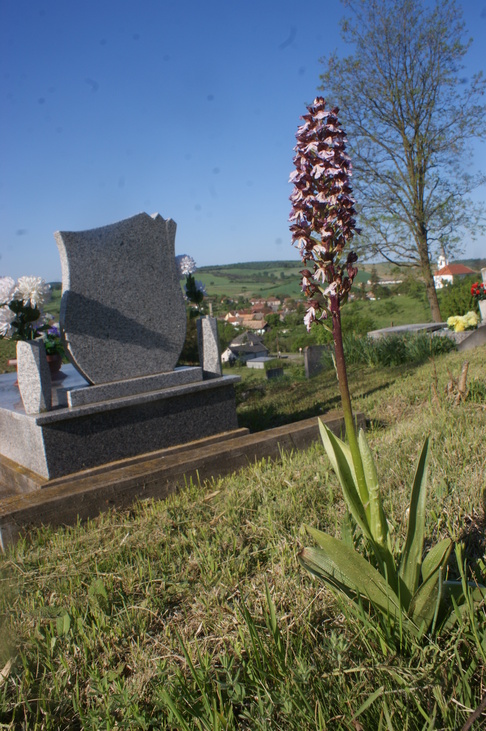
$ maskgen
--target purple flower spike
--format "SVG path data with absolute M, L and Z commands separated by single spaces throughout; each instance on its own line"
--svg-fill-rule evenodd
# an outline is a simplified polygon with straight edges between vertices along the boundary
M 313 266 L 312 274 L 308 269 L 303 270 L 302 289 L 311 300 L 304 320 L 309 330 L 313 321 L 325 319 L 329 314 L 339 313 L 340 304 L 346 300 L 357 270 L 353 265 L 357 260 L 357 255 L 351 251 L 344 262 L 340 258 L 346 245 L 351 241 L 356 228 L 354 203 L 350 181 L 352 165 L 346 151 L 346 138 L 337 118 L 338 108 L 327 110 L 323 97 L 317 97 L 302 118 L 304 122 L 297 130 L 294 163 L 296 168 L 289 178 L 295 187 L 290 198 L 293 207 L 289 218 L 293 244 L 299 249 L 300 255 L 307 267 Z

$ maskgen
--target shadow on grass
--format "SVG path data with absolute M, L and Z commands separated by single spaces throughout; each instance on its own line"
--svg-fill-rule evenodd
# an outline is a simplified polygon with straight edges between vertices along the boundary
M 341 408 L 341 399 L 339 394 L 328 397 L 324 400 L 319 400 L 304 408 L 295 408 L 295 404 L 291 404 L 287 401 L 282 409 L 280 401 L 264 401 L 270 396 L 260 384 L 253 389 L 252 395 L 257 399 L 257 403 L 248 407 L 245 402 L 241 400 L 237 409 L 239 426 L 249 429 L 253 433 L 289 424 L 314 417 L 322 416 L 330 411 Z M 380 385 L 354 394 L 353 398 L 363 398 L 385 389 L 391 385 L 393 381 L 387 381 Z M 282 390 L 287 392 L 288 384 L 282 384 Z M 247 388 L 245 392 L 245 396 L 251 391 Z

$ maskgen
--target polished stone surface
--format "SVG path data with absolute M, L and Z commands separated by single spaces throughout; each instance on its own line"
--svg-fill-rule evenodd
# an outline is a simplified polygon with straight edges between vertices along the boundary
M 127 397 L 149 392 L 202 381 L 202 371 L 200 367 L 180 367 L 171 372 L 158 374 L 151 376 L 128 379 L 108 384 L 94 385 L 67 390 L 67 404 L 72 407 Z
M 31 414 L 48 411 L 51 407 L 51 377 L 43 341 L 38 340 L 18 341 L 16 346 L 17 358 L 17 374 L 19 390 L 26 413 Z
M 72 365 L 64 363 L 57 379 L 52 381 L 51 388 L 51 394 L 52 409 L 57 410 L 68 406 L 67 397 L 67 390 L 81 388 L 88 386 L 88 382 L 78 372 Z M 25 412 L 17 383 L 17 373 L 13 372 L 0 375 L 0 409 L 3 409 L 25 415 Z
M 205 316 L 198 319 L 196 323 L 197 327 L 198 345 L 199 356 L 204 379 L 218 378 L 222 376 L 222 372 L 221 357 L 217 327 L 217 318 Z
M 53 410 L 42 414 L 26 415 L 18 389 L 15 385 L 16 374 L 0 375 L 0 439 L 2 456 L 47 479 L 51 479 L 106 463 L 181 444 L 237 428 L 234 385 L 240 379 L 236 376 L 227 376 L 217 379 L 186 384 L 111 400 L 69 408 L 64 405 L 67 399 L 67 392 L 74 384 L 86 386 L 86 381 L 70 366 L 63 366 L 65 378 L 53 383 Z
M 153 216 L 144 213 L 105 227 L 79 232 L 56 232 L 55 237 L 60 252 L 63 286 L 60 319 L 68 357 L 89 383 L 98 384 L 168 372 L 175 367 L 185 340 L 186 322 L 185 305 L 176 268 L 174 248 L 176 225 L 171 219 L 165 220 L 157 213 Z

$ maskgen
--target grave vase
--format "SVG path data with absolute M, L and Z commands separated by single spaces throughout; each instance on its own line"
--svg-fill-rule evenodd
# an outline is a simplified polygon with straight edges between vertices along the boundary
M 486 325 L 486 300 L 480 300 L 479 302 L 479 306 L 481 318 L 481 322 Z
M 18 386 L 26 414 L 33 414 L 51 410 L 51 378 L 44 345 L 40 339 L 30 341 L 17 341 L 17 374 Z
M 58 353 L 51 355 L 47 355 L 47 361 L 52 379 L 56 379 L 60 377 L 59 375 L 62 365 L 62 356 Z

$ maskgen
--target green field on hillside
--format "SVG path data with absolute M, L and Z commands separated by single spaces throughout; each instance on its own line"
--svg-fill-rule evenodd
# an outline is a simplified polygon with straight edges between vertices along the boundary
M 202 267 L 197 270 L 196 277 L 204 283 L 208 296 L 220 297 L 224 295 L 232 299 L 255 297 L 281 296 L 286 295 L 296 298 L 301 297 L 301 277 L 300 272 L 304 266 L 299 259 L 293 260 L 270 261 L 239 263 L 219 266 L 215 265 Z M 398 273 L 394 270 L 394 266 L 388 262 L 362 264 L 358 262 L 358 273 L 353 286 L 368 282 L 372 271 L 375 270 L 379 280 L 400 279 L 406 279 L 410 274 L 410 269 L 405 267 Z M 482 266 L 486 265 L 486 260 L 474 259 L 460 261 L 479 273 Z
M 204 283 L 208 295 L 218 297 L 225 295 L 231 298 L 246 297 L 290 296 L 295 298 L 301 296 L 301 277 L 300 272 L 304 266 L 301 261 L 284 260 L 272 262 L 253 262 L 219 266 L 210 266 L 202 267 L 197 270 L 196 277 Z M 372 267 L 367 265 L 358 272 L 355 283 L 367 282 Z M 381 264 L 377 266 L 378 275 L 383 278 L 389 276 L 389 265 Z

